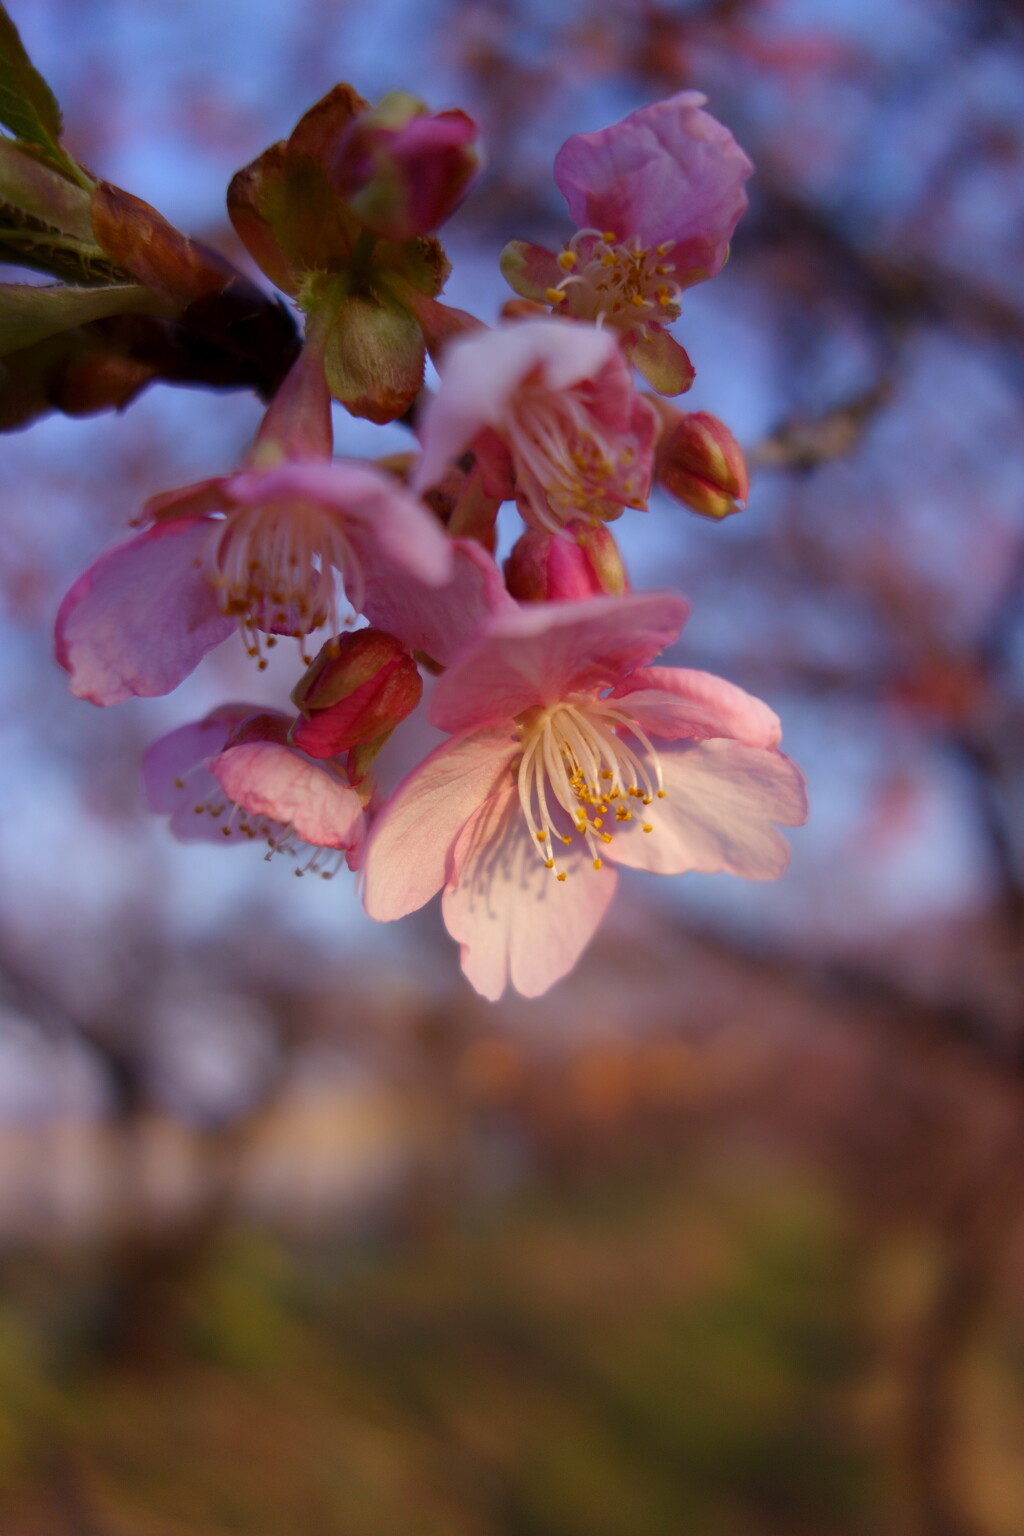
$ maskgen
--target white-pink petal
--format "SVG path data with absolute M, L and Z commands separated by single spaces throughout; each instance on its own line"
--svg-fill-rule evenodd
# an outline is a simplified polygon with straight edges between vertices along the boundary
M 592 691 L 617 682 L 634 667 L 643 666 L 677 637 L 689 610 L 684 600 L 671 593 L 643 593 L 566 603 L 532 604 L 494 620 L 484 635 L 458 656 L 435 688 L 430 707 L 431 720 L 442 729 L 455 733 L 470 730 L 491 721 L 511 719 L 530 707 L 556 704 L 575 692 Z
M 667 739 L 729 737 L 755 747 L 774 748 L 781 739 L 781 724 L 776 714 L 764 702 L 724 679 L 699 670 L 667 667 L 639 668 L 614 689 L 609 697 L 623 700 L 624 711 L 634 718 L 645 733 Z
M 358 794 L 324 767 L 317 765 L 292 748 L 273 741 L 253 741 L 222 751 L 208 766 L 227 798 L 252 816 L 264 817 L 293 829 L 298 839 L 311 845 L 342 850 L 357 848 L 362 838 L 364 813 Z
M 541 995 L 571 970 L 601 921 L 615 892 L 616 874 L 608 865 L 596 871 L 584 849 L 568 849 L 559 864 L 567 879 L 560 881 L 545 867 L 522 814 L 515 786 L 509 784 L 489 799 L 465 827 L 454 848 L 452 873 L 441 907 L 449 934 L 460 944 L 462 970 L 473 987 L 488 1000 L 498 1001 L 508 984 L 526 998 Z
M 800 771 L 783 753 L 750 747 L 739 742 L 722 738 L 698 742 L 687 742 L 659 751 L 666 796 L 639 810 L 631 822 L 616 825 L 605 856 L 619 864 L 661 874 L 727 871 L 744 878 L 761 881 L 777 879 L 785 870 L 789 859 L 789 846 L 773 824 L 796 826 L 807 820 L 806 784 Z M 643 833 L 641 815 L 654 830 Z
M 499 430 L 521 384 L 532 375 L 539 385 L 559 392 L 595 375 L 616 355 L 618 344 L 613 332 L 582 323 L 572 324 L 559 320 L 535 319 L 475 334 L 455 342 L 445 351 L 439 392 L 426 404 L 421 425 L 422 452 L 414 470 L 412 487 L 419 492 L 439 482 L 448 466 L 469 447 L 474 437 L 487 426 Z
M 452 850 L 464 825 L 495 790 L 520 747 L 508 727 L 503 727 L 442 744 L 405 778 L 376 817 L 364 860 L 364 903 L 369 916 L 381 921 L 395 920 L 423 906 L 441 887 L 447 877 Z
M 204 655 L 230 635 L 236 624 L 221 611 L 219 597 L 202 570 L 202 559 L 216 522 L 204 516 L 161 523 L 101 556 L 74 584 L 59 607 L 55 631 L 57 661 L 70 673 L 72 694 L 99 705 L 112 705 L 133 696 L 149 697 L 169 693 L 196 667 Z

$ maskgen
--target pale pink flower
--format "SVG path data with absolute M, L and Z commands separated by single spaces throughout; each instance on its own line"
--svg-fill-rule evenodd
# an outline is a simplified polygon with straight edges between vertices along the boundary
M 748 202 L 743 185 L 754 168 L 729 131 L 702 108 L 707 98 L 697 92 L 685 91 L 645 107 L 602 131 L 572 136 L 555 156 L 554 176 L 580 229 L 559 254 L 516 240 L 503 252 L 502 269 L 515 291 L 528 299 L 551 303 L 569 317 L 602 322 L 619 330 L 627 355 L 660 393 L 677 394 L 689 387 L 694 375 L 687 355 L 664 329 L 679 317 L 682 290 L 717 273 L 725 263 L 733 231 Z
M 71 692 L 100 705 L 133 697 L 168 693 L 237 625 L 251 654 L 264 665 L 263 651 L 281 634 L 304 638 L 319 627 L 336 635 L 352 610 L 361 611 L 367 579 L 395 572 L 432 587 L 451 579 L 453 567 L 450 543 L 436 519 L 394 478 L 358 461 L 285 461 L 266 468 L 247 468 L 229 476 L 206 480 L 149 501 L 142 516 L 154 526 L 101 556 L 75 583 L 60 606 L 56 627 L 57 659 L 71 675 Z
M 605 520 L 619 516 L 624 507 L 645 508 L 649 492 L 657 419 L 652 407 L 637 395 L 614 334 L 595 327 L 539 318 L 454 341 L 441 362 L 439 390 L 426 407 L 422 425 L 422 453 L 414 472 L 413 487 L 421 491 L 439 482 L 450 464 L 471 447 L 477 456 L 489 495 L 513 495 L 525 520 L 533 526 L 553 532 L 577 517 Z
M 807 813 L 800 771 L 778 749 L 780 723 L 769 707 L 733 685 L 703 672 L 647 665 L 677 634 L 688 609 L 672 594 L 641 594 L 536 605 L 496 619 L 480 639 L 465 650 L 435 687 L 430 716 L 454 738 L 431 753 L 400 785 L 375 822 L 364 859 L 366 909 L 373 918 L 390 921 L 418 908 L 442 888 L 444 923 L 461 946 L 463 970 L 476 990 L 495 1000 L 509 983 L 525 996 L 538 996 L 571 968 L 605 913 L 615 889 L 617 864 L 664 874 L 725 870 L 756 881 L 778 878 L 788 863 L 788 846 L 773 824 L 799 825 Z
M 203 720 L 180 727 L 152 744 L 143 760 L 143 779 L 148 804 L 153 811 L 170 815 L 170 828 L 178 839 L 266 843 L 268 860 L 276 853 L 295 857 L 297 874 L 313 872 L 330 879 L 345 860 L 356 867 L 365 832 L 364 803 L 337 762 L 314 762 L 288 743 L 289 717 L 250 705 L 224 705 Z

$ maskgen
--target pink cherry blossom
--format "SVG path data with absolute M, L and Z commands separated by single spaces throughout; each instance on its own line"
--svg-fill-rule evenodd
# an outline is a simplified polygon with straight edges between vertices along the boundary
M 364 803 L 336 763 L 316 763 L 288 744 L 289 717 L 250 705 L 226 705 L 215 710 L 203 720 L 180 727 L 151 745 L 143 760 L 143 780 L 150 809 L 170 816 L 171 830 L 180 840 L 265 841 L 268 859 L 279 852 L 296 858 L 296 873 L 316 872 L 329 879 L 345 859 L 355 868 L 365 833 Z
M 524 519 L 533 526 L 553 532 L 577 517 L 605 520 L 619 516 L 624 507 L 645 508 L 649 492 L 657 419 L 652 407 L 636 394 L 614 334 L 591 326 L 539 318 L 471 336 L 453 343 L 441 363 L 441 387 L 424 411 L 421 457 L 414 472 L 413 487 L 421 491 L 437 483 L 453 461 L 470 447 L 476 452 L 489 493 L 506 496 L 511 486 Z
M 463 969 L 473 986 L 487 998 L 498 999 L 508 983 L 525 996 L 539 995 L 570 970 L 612 901 L 618 864 L 665 874 L 723 871 L 767 881 L 784 873 L 789 849 L 774 824 L 800 825 L 807 812 L 801 772 L 778 749 L 780 722 L 767 705 L 720 678 L 693 671 L 647 665 L 675 638 L 687 614 L 685 602 L 671 594 L 645 594 L 536 605 L 497 618 L 455 661 L 435 687 L 430 711 L 435 724 L 453 735 L 406 778 L 378 816 L 366 850 L 364 900 L 371 917 L 390 921 L 421 906 L 441 889 L 447 931 L 461 944 Z
M 725 262 L 731 237 L 748 201 L 743 185 L 754 168 L 728 129 L 703 109 L 707 98 L 699 92 L 685 91 L 637 110 L 618 123 L 600 131 L 571 136 L 556 155 L 553 176 L 577 225 L 613 236 L 615 246 L 625 245 L 670 256 L 677 282 L 687 287 L 697 273 L 703 278 L 715 275 Z
M 101 556 L 74 585 L 61 604 L 56 626 L 57 660 L 71 675 L 71 692 L 101 705 L 169 692 L 237 625 L 251 654 L 265 666 L 263 652 L 280 633 L 301 639 L 322 626 L 336 635 L 349 607 L 360 612 L 368 578 L 386 579 L 393 571 L 427 586 L 440 586 L 453 575 L 452 547 L 438 522 L 403 486 L 374 467 L 355 461 L 287 461 L 204 481 L 151 500 L 142 515 L 153 527 Z
M 554 174 L 579 230 L 558 255 L 526 242 L 511 242 L 502 257 L 502 269 L 513 288 L 527 299 L 554 304 L 563 315 L 608 324 L 620 332 L 627 356 L 661 394 L 683 393 L 695 376 L 687 355 L 665 329 L 679 317 L 682 290 L 717 273 L 726 261 L 730 239 L 747 204 L 744 183 L 754 168 L 727 128 L 702 109 L 707 98 L 697 92 L 685 91 L 642 108 L 602 131 L 571 136 L 556 155 Z

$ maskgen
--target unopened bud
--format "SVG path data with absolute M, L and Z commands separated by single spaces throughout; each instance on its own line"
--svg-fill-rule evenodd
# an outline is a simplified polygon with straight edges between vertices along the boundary
M 332 184 L 367 229 L 388 239 L 402 241 L 434 231 L 453 212 L 481 167 L 477 125 L 463 111 L 451 110 L 433 114 L 417 99 L 399 91 L 384 98 L 378 105 L 356 118 L 340 141 L 328 166 Z
M 386 736 L 418 705 L 422 692 L 422 681 L 412 656 L 396 638 L 382 631 L 369 627 L 327 642 L 293 691 L 292 699 L 301 715 L 291 730 L 291 742 L 310 757 L 325 759 Z
M 660 401 L 657 406 L 663 422 L 663 430 L 656 449 L 655 478 L 671 495 L 702 516 L 720 519 L 743 509 L 749 488 L 748 473 L 743 453 L 729 429 L 713 415 L 704 412 L 682 413 Z
M 504 567 L 508 590 L 517 601 L 532 602 L 575 600 L 601 594 L 620 595 L 627 589 L 628 584 L 621 556 L 614 538 L 606 525 L 577 519 L 568 523 L 559 534 L 529 528 L 517 541 Z

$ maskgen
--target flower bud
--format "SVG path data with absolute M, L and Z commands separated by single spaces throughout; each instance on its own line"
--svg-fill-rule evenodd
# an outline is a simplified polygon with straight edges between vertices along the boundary
M 702 516 L 721 519 L 742 509 L 748 493 L 749 483 L 744 455 L 729 429 L 717 418 L 705 412 L 680 413 L 662 402 L 655 402 L 663 421 L 663 430 L 656 449 L 655 479 L 675 498 Z
M 341 141 L 328 167 L 332 185 L 367 229 L 384 238 L 402 241 L 432 232 L 454 211 L 480 167 L 477 126 L 467 114 L 457 109 L 430 114 L 422 102 L 398 91 L 355 119 Z
M 627 589 L 628 583 L 616 541 L 606 525 L 576 519 L 567 524 L 560 534 L 529 528 L 517 541 L 504 567 L 508 590 L 517 601 L 532 602 L 575 600 L 601 594 L 619 595 Z
M 291 743 L 313 758 L 330 758 L 359 745 L 376 741 L 390 733 L 417 705 L 422 693 L 422 681 L 415 663 L 406 648 L 391 635 L 370 627 L 342 636 L 324 646 L 294 690 L 291 698 L 302 716 L 291 729 Z

